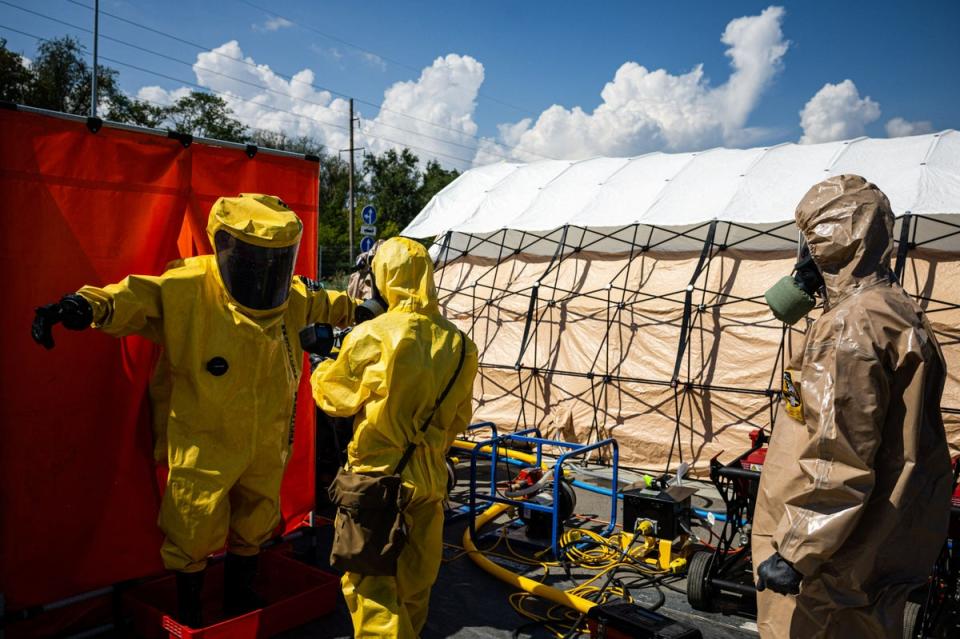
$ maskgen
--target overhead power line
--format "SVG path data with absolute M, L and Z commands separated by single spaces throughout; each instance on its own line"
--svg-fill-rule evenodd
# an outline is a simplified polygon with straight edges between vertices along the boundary
M 329 109 L 329 105 L 313 100 L 293 96 L 286 92 L 264 85 L 237 77 L 172 56 L 126 41 L 107 35 L 101 34 L 100 38 L 183 65 L 195 70 L 207 72 L 235 82 L 277 95 L 290 100 L 302 102 Z M 478 151 L 478 146 L 467 145 L 451 140 L 377 121 L 375 125 L 392 129 L 405 133 L 466 149 L 473 152 Z M 10 3 L 5 0 L 0 0 L 0 4 L 4 4 L 48 20 L 85 33 L 92 34 L 90 29 Z M 508 160 L 513 158 L 488 150 L 488 154 Z M 225 56 L 232 60 L 237 60 L 229 56 Z
M 476 140 L 479 145 L 475 147 L 463 145 L 446 139 L 434 137 L 428 134 L 381 122 L 378 125 L 448 143 L 475 151 L 483 140 L 480 136 L 417 116 L 385 106 L 384 102 L 379 103 L 355 97 L 327 86 L 301 80 L 293 75 L 270 69 L 273 74 L 293 84 L 297 83 L 317 91 L 324 91 L 374 108 L 386 113 L 392 114 L 457 134 L 459 136 Z M 243 58 L 229 55 L 216 50 L 216 48 L 197 43 L 104 10 L 100 10 L 101 14 L 138 28 L 234 62 L 240 63 L 260 71 L 260 65 Z M 516 150 L 521 153 L 543 159 L 556 159 L 534 152 L 521 149 L 516 145 L 498 143 L 497 146 L 509 150 Z M 49 18 L 49 16 L 0 0 L 0 3 L 27 11 L 36 15 Z M 159 56 L 163 54 L 118 40 L 112 39 L 121 44 L 125 44 Z M 91 6 L 77 0 L 65 0 L 70 3 L 89 10 L 94 10 Z M 508 160 L 515 160 L 493 151 L 488 151 L 491 155 Z M 189 62 L 168 57 L 175 62 L 193 65 Z M 310 102 L 304 98 L 299 98 L 283 94 L 287 97 Z M 83 28 L 68 24 L 74 28 Z
M 295 102 L 303 102 L 324 108 L 330 108 L 327 104 L 304 98 L 293 96 L 286 92 L 275 89 L 271 87 L 230 75 L 207 67 L 195 66 L 195 63 L 177 58 L 136 44 L 106 35 L 100 37 L 134 49 L 190 67 L 197 70 L 203 71 L 261 90 L 275 94 Z M 379 121 L 374 121 L 375 126 L 383 127 L 416 136 L 465 149 L 475 153 L 479 150 L 479 144 L 475 146 L 463 144 L 450 139 L 434 136 L 424 132 L 407 129 L 391 124 Z M 90 29 L 62 20 L 58 19 L 6 1 L 0 0 L 0 3 L 48 20 L 88 34 L 93 33 Z M 255 64 L 214 51 L 210 52 L 234 61 L 242 62 L 256 68 Z M 489 149 L 485 153 L 509 161 L 515 159 Z M 448 129 L 456 132 L 465 137 L 477 138 L 476 137 L 453 129 Z M 394 142 L 398 144 L 403 144 L 412 148 L 423 148 L 401 142 Z M 382 136 L 370 135 L 375 138 L 386 139 Z M 190 45 L 202 48 L 202 45 Z M 79 3 L 73 2 L 82 6 L 86 6 Z
M 200 91 L 249 103 L 267 110 L 286 114 L 302 120 L 310 121 L 348 131 L 347 125 L 337 123 L 302 114 L 261 102 L 210 89 L 194 82 L 101 55 L 100 58 L 109 62 L 171 81 L 194 87 Z M 366 134 L 371 138 L 421 151 L 430 154 L 447 158 L 461 163 L 468 168 L 472 163 L 472 159 L 468 159 L 446 153 L 433 149 L 400 141 L 380 135 Z M 38 41 L 50 41 L 50 39 L 2 24 L 0 24 L 1 29 L 22 35 Z M 164 106 L 148 100 L 143 101 L 160 106 Z
M 386 56 L 323 31 L 309 24 L 295 20 L 247 0 L 237 0 L 240 2 L 267 14 L 267 15 L 282 19 L 329 39 L 362 52 L 369 54 L 396 65 L 419 73 L 421 69 L 398 60 Z M 537 116 L 537 112 L 533 110 L 510 103 L 488 94 L 478 92 L 478 96 L 526 114 Z

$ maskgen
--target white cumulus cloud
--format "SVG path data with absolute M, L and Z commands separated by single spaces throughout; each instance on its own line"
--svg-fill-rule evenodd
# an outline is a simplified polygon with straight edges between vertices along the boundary
M 909 121 L 899 117 L 894 117 L 885 124 L 885 129 L 887 133 L 888 137 L 899 137 L 930 133 L 934 130 L 931 121 Z
M 246 57 L 235 39 L 207 52 L 198 53 L 193 69 L 198 84 L 223 98 L 238 120 L 250 128 L 286 133 L 290 137 L 311 136 L 332 149 L 339 150 L 348 144 L 349 105 L 347 101 L 326 91 L 313 89 L 314 75 L 310 69 L 300 70 L 288 80 L 274 72 L 268 65 L 258 64 L 250 57 Z M 183 87 L 167 90 L 157 86 L 146 86 L 138 90 L 137 97 L 156 104 L 166 105 L 191 92 L 191 88 Z
M 465 164 L 451 158 L 471 159 L 476 143 L 477 126 L 473 119 L 477 95 L 484 78 L 484 66 L 471 56 L 449 54 L 434 60 L 431 66 L 424 69 L 417 80 L 395 83 L 385 91 L 382 106 L 376 119 L 365 123 L 364 130 L 371 138 L 370 143 L 375 152 L 409 143 L 420 148 L 414 149 L 424 160 L 434 158 L 445 164 Z
M 472 57 L 451 54 L 438 58 L 415 80 L 395 83 L 385 91 L 381 110 L 365 119 L 361 104 L 354 104 L 362 123 L 355 133 L 355 145 L 377 152 L 390 148 L 412 147 L 422 160 L 436 159 L 446 166 L 468 167 L 476 145 L 477 126 L 473 119 L 477 93 L 484 78 L 484 66 Z M 237 118 L 247 127 L 285 133 L 290 137 L 311 136 L 335 153 L 349 145 L 349 101 L 313 86 L 316 80 L 313 70 L 303 69 L 288 79 L 244 54 L 238 42 L 232 40 L 210 51 L 199 53 L 193 68 L 197 84 L 221 96 Z M 138 91 L 137 98 L 167 106 L 192 91 L 188 86 L 167 90 L 157 86 L 145 86 Z
M 386 62 L 378 55 L 368 52 L 361 52 L 360 56 L 363 61 L 369 65 L 382 71 L 386 70 Z
M 263 24 L 256 24 L 252 25 L 253 29 L 257 31 L 274 32 L 284 28 L 288 28 L 294 26 L 294 23 L 287 19 L 277 16 L 267 19 Z
M 139 89 L 136 98 L 143 100 L 159 106 L 168 106 L 191 93 L 190 89 L 186 87 L 182 87 L 172 90 L 167 90 L 157 86 L 146 86 Z
M 344 148 L 348 143 L 349 105 L 347 100 L 313 87 L 315 80 L 314 72 L 309 69 L 300 70 L 288 80 L 274 72 L 268 65 L 256 63 L 251 57 L 245 57 L 236 40 L 225 43 L 212 51 L 199 53 L 193 69 L 199 84 L 221 95 L 239 120 L 251 128 L 282 132 L 292 137 L 311 136 L 333 149 Z
M 579 159 L 595 155 L 626 156 L 659 149 L 675 151 L 697 149 L 719 144 L 738 145 L 750 143 L 767 132 L 746 127 L 747 120 L 765 90 L 782 67 L 782 60 L 789 47 L 781 28 L 785 12 L 782 7 L 770 6 L 758 15 L 737 18 L 729 22 L 721 37 L 733 71 L 726 83 L 713 87 L 700 64 L 687 73 L 676 75 L 662 69 L 650 70 L 635 61 L 623 64 L 601 92 L 601 102 L 591 113 L 578 106 L 568 108 L 554 104 L 536 118 L 501 125 L 497 139 L 485 139 L 475 159 L 478 164 L 498 159 L 493 154 L 508 154 L 523 161 L 542 156 L 567 159 Z
M 808 101 L 800 113 L 803 134 L 799 143 L 820 143 L 863 136 L 866 125 L 878 119 L 881 113 L 879 104 L 868 96 L 861 98 L 857 87 L 849 78 L 837 84 L 827 83 Z

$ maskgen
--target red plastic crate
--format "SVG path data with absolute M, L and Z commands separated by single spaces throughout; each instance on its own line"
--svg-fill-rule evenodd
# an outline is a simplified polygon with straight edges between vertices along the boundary
M 741 461 L 741 465 L 745 470 L 761 471 L 764 463 L 767 452 L 767 447 L 763 447 L 746 456 Z
M 176 608 L 175 576 L 171 574 L 135 587 L 124 596 L 125 611 L 132 617 L 136 634 L 149 639 L 251 639 L 268 637 L 302 625 L 332 612 L 335 607 L 339 589 L 339 578 L 335 575 L 312 567 L 274 550 L 262 552 L 255 588 L 256 592 L 267 601 L 265 607 L 238 617 L 226 618 L 222 610 L 223 582 L 223 563 L 219 562 L 208 567 L 202 595 L 204 620 L 211 625 L 195 629 L 180 625 L 172 616 Z

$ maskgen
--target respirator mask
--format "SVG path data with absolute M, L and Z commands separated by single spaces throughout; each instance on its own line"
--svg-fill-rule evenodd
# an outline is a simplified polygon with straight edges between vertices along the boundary
M 824 285 L 823 277 L 815 263 L 805 240 L 801 239 L 798 261 L 795 266 L 793 275 L 784 277 L 764 293 L 765 300 L 776 318 L 789 325 L 793 325 L 817 305 L 814 297 Z

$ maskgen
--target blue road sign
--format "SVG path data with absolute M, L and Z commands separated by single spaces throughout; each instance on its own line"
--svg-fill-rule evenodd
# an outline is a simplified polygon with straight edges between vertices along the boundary
M 373 247 L 374 243 L 374 237 L 366 236 L 361 239 L 360 244 L 360 248 L 361 252 L 367 252 Z
M 370 225 L 375 224 L 377 218 L 377 214 L 375 209 L 372 205 L 368 205 L 363 208 L 362 213 L 362 219 L 364 223 Z

